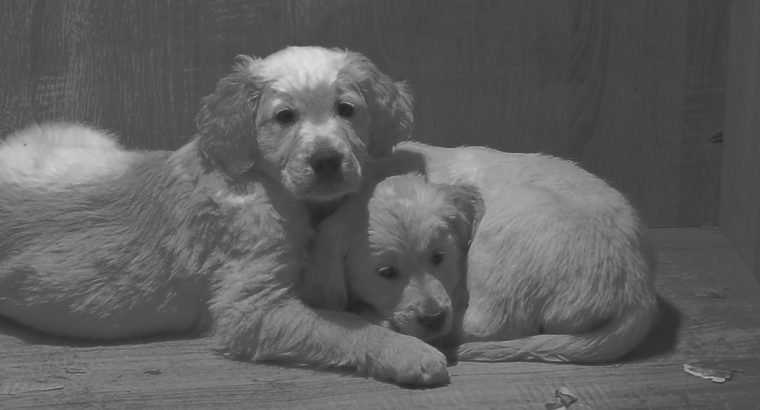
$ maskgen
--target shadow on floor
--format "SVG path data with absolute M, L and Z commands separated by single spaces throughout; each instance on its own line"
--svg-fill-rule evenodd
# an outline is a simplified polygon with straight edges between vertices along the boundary
M 629 362 L 640 361 L 665 354 L 674 350 L 678 340 L 678 334 L 682 321 L 682 315 L 674 305 L 658 295 L 658 305 L 660 313 L 660 319 L 640 345 L 624 358 L 622 362 Z M 42 345 L 58 345 L 74 347 L 82 347 L 116 345 L 137 344 L 171 340 L 195 339 L 203 336 L 195 333 L 161 335 L 112 341 L 94 341 L 62 337 L 51 336 L 36 331 L 7 318 L 0 317 L 0 334 L 12 336 L 31 344 Z M 457 360 L 451 360 L 454 364 Z
M 659 320 L 641 344 L 624 358 L 624 362 L 638 361 L 662 355 L 671 352 L 675 349 L 678 339 L 678 335 L 682 322 L 682 315 L 674 305 L 658 295 Z
M 134 338 L 128 338 L 111 341 L 103 340 L 91 340 L 62 337 L 48 335 L 40 332 L 7 318 L 0 316 L 0 334 L 11 336 L 30 344 L 41 345 L 79 347 L 108 346 L 149 343 L 163 341 L 173 340 L 194 339 L 203 336 L 196 333 L 180 333 L 164 334 Z

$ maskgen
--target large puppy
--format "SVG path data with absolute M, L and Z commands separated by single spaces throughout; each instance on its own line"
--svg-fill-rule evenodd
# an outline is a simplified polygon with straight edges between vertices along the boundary
M 262 360 L 289 360 L 325 366 L 346 366 L 372 376 L 405 383 L 430 384 L 447 381 L 444 357 L 427 354 L 434 349 L 418 345 L 423 354 L 400 359 L 394 352 L 398 345 L 371 344 L 388 332 L 348 313 L 319 311 L 305 306 L 296 295 L 295 284 L 302 272 L 313 232 L 311 219 L 329 211 L 346 195 L 359 188 L 366 158 L 388 156 L 394 143 L 408 137 L 412 120 L 410 101 L 403 85 L 392 81 L 361 55 L 348 52 L 306 47 L 285 49 L 264 59 L 242 58 L 233 73 L 219 81 L 216 91 L 204 99 L 198 119 L 199 136 L 175 152 L 133 152 L 123 150 L 112 138 L 95 130 L 73 125 L 38 125 L 9 136 L 0 147 L 0 314 L 45 332 L 79 338 L 110 339 L 176 331 L 209 330 L 218 348 L 234 356 Z
M 443 346 L 465 342 L 457 350 L 458 359 L 476 361 L 535 360 L 553 362 L 602 362 L 617 359 L 637 345 L 650 329 L 656 315 L 656 300 L 653 284 L 653 264 L 642 228 L 632 208 L 616 190 L 568 161 L 541 155 L 504 153 L 484 148 L 437 148 L 415 143 L 402 143 L 385 171 L 398 174 L 414 170 L 424 172 L 432 184 L 417 178 L 392 177 L 380 183 L 366 204 L 347 204 L 322 223 L 317 242 L 327 249 L 313 254 L 320 271 L 306 277 L 307 284 L 320 299 L 310 301 L 332 308 L 364 303 L 363 315 L 391 328 Z M 458 251 L 447 244 L 451 233 L 441 229 L 454 203 L 468 203 L 475 216 L 470 221 L 478 226 L 469 248 L 466 271 Z M 456 199 L 448 205 L 440 187 L 454 182 L 461 183 L 459 191 L 470 192 L 469 200 Z M 324 287 L 341 282 L 339 278 L 313 283 L 320 273 L 345 273 L 346 289 Z M 459 230 L 459 242 L 470 238 L 466 230 Z M 354 210 L 367 208 L 363 218 Z M 478 209 L 485 209 L 478 225 Z M 450 269 L 462 267 L 455 276 Z M 466 282 L 456 284 L 466 273 Z

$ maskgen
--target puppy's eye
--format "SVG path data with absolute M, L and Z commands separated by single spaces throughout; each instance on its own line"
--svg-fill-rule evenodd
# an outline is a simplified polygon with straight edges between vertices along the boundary
M 443 261 L 445 257 L 444 253 L 440 251 L 436 251 L 432 253 L 431 258 L 431 263 L 435 266 L 436 266 L 440 265 Z
M 385 266 L 378 269 L 377 272 L 381 277 L 388 279 L 394 279 L 399 277 L 399 273 L 397 269 L 395 267 L 391 266 Z
M 339 116 L 346 118 L 350 118 L 354 113 L 355 108 L 353 104 L 346 102 L 339 102 L 337 105 L 336 110 Z
M 275 120 L 281 124 L 288 125 L 294 123 L 296 119 L 296 115 L 295 111 L 289 108 L 284 108 L 280 110 L 275 114 Z

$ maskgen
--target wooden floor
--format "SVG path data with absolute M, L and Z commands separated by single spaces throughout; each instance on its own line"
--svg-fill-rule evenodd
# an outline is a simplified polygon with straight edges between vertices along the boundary
M 10 322 L 0 320 L 0 409 L 71 407 L 118 408 L 186 407 L 191 408 L 449 408 L 547 409 L 554 408 L 556 388 L 567 387 L 579 401 L 569 409 L 760 409 L 760 288 L 723 237 L 715 229 L 659 229 L 653 231 L 660 260 L 658 286 L 661 296 L 662 321 L 634 355 L 619 363 L 602 366 L 588 366 L 517 363 L 490 364 L 462 363 L 450 366 L 451 384 L 440 388 L 413 390 L 341 373 L 231 361 L 208 352 L 202 339 L 147 340 L 136 343 L 108 345 L 85 345 L 43 337 Z M 736 370 L 732 379 L 720 384 L 685 373 L 682 365 L 698 363 L 707 368 Z

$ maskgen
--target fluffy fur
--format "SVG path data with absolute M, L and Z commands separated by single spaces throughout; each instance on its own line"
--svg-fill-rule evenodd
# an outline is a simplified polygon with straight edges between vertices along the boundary
M 175 152 L 135 152 L 123 150 L 111 136 L 85 126 L 58 124 L 34 126 L 8 137 L 0 146 L 0 314 L 44 332 L 80 338 L 109 339 L 188 330 L 209 331 L 216 348 L 235 357 L 349 367 L 360 373 L 403 383 L 427 385 L 446 382 L 445 360 L 439 357 L 402 360 L 396 355 L 399 345 L 381 343 L 387 331 L 351 314 L 313 309 L 303 304 L 296 291 L 313 234 L 312 224 L 348 194 L 359 189 L 366 159 L 387 156 L 396 142 L 408 137 L 412 121 L 410 100 L 403 84 L 391 81 L 367 59 L 355 53 L 311 47 L 289 48 L 263 59 L 242 57 L 232 73 L 219 81 L 216 91 L 204 99 L 197 121 L 199 135 Z
M 345 240 L 343 249 L 314 254 L 315 258 L 337 255 L 318 263 L 321 273 L 343 273 L 345 278 L 322 279 L 320 284 L 343 283 L 347 286 L 319 290 L 321 299 L 348 306 L 359 301 L 370 307 L 362 313 L 376 322 L 435 343 L 454 346 L 459 360 L 480 361 L 504 361 L 527 360 L 588 363 L 605 362 L 619 358 L 636 346 L 649 331 L 656 316 L 656 299 L 653 284 L 653 262 L 643 229 L 632 207 L 617 191 L 569 161 L 536 154 L 510 154 L 484 148 L 438 148 L 415 143 L 403 143 L 386 166 L 390 173 L 424 172 L 431 183 L 415 179 L 389 179 L 369 202 L 368 226 L 349 223 L 341 234 L 366 240 Z M 437 243 L 445 243 L 450 233 L 440 230 L 442 211 L 451 207 L 424 194 L 438 185 L 455 182 L 473 187 L 481 194 L 485 210 L 469 248 L 466 264 L 454 276 L 467 278 L 456 289 L 447 264 L 443 270 L 430 267 L 430 254 L 419 249 L 443 249 L 447 259 L 457 260 L 461 255 Z M 441 298 L 440 289 L 445 289 L 453 302 L 453 318 L 444 320 L 437 329 L 406 325 L 410 322 L 425 323 L 425 317 L 448 303 L 430 303 Z M 381 276 L 381 267 L 390 264 L 397 268 L 402 279 L 387 280 Z M 336 228 L 320 229 L 319 243 L 335 242 Z M 341 225 L 342 208 L 323 224 Z M 477 195 L 470 195 L 473 210 L 479 209 Z M 439 289 L 432 298 L 429 288 Z M 425 276 L 425 280 L 408 279 Z
M 373 329 L 377 339 L 366 339 L 370 350 L 382 348 L 392 350 L 400 363 L 426 362 L 439 364 L 427 366 L 432 375 L 439 380 L 448 380 L 445 355 L 424 342 L 444 337 L 455 324 L 456 307 L 462 305 L 461 279 L 470 238 L 482 208 L 477 192 L 469 185 L 426 184 L 420 175 L 389 177 L 378 184 L 368 183 L 361 192 L 352 196 L 339 209 L 320 224 L 312 253 L 312 262 L 305 271 L 302 281 L 304 299 L 314 306 L 346 309 L 367 319 L 365 327 Z
M 312 255 L 312 262 L 304 276 L 304 284 L 309 290 L 302 292 L 311 304 L 334 307 L 347 307 L 388 328 L 428 341 L 445 335 L 453 326 L 457 287 L 463 279 L 467 252 L 474 228 L 482 213 L 482 202 L 476 189 L 466 184 L 429 184 L 418 173 L 382 179 L 376 186 L 369 185 L 365 192 L 353 196 L 333 214 L 320 224 Z M 326 287 L 345 284 L 347 292 L 341 295 L 344 299 L 333 297 L 329 301 Z M 325 273 L 334 274 L 337 280 L 324 281 Z M 416 355 L 414 349 L 407 347 L 405 354 Z M 419 340 L 408 347 L 423 344 Z

